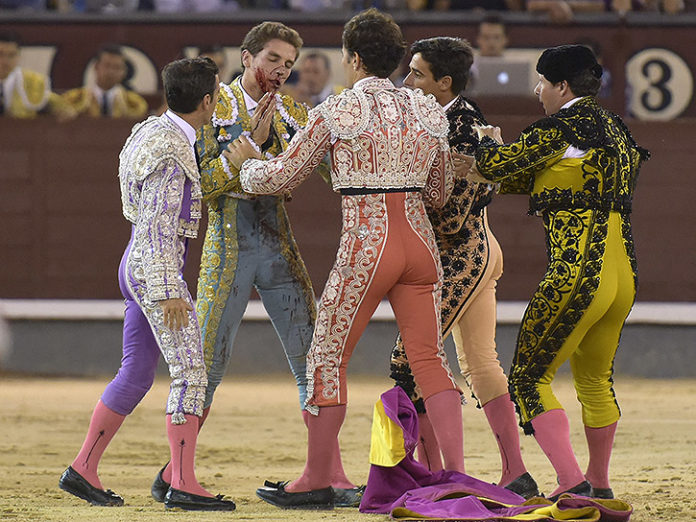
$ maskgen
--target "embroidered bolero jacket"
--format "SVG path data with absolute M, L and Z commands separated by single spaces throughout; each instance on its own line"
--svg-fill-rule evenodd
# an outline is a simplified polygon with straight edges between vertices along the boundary
M 206 125 L 199 131 L 196 144 L 201 160 L 201 183 L 204 200 L 214 208 L 218 206 L 217 198 L 224 194 L 230 197 L 244 198 L 248 197 L 243 191 L 239 178 L 239 171 L 221 155 L 231 141 L 243 134 L 248 135 L 251 131 L 251 120 L 246 105 L 239 75 L 231 84 L 220 83 L 220 94 L 211 123 Z M 307 122 L 307 107 L 296 102 L 289 95 L 275 94 L 276 109 L 269 138 L 262 148 L 266 159 L 274 157 L 286 150 L 291 139 Z
M 331 177 L 333 189 L 338 192 L 342 189 L 367 189 L 371 190 L 413 188 L 421 189 L 427 202 L 436 207 L 442 206 L 450 195 L 453 184 L 451 161 L 447 139 L 448 123 L 443 109 L 432 96 L 425 96 L 421 91 L 395 87 L 388 79 L 370 78 L 336 96 L 331 96 L 324 102 L 310 111 L 308 124 L 297 136 L 283 155 L 270 161 L 248 160 L 243 165 L 241 176 L 243 188 L 250 192 L 264 194 L 289 192 L 302 182 L 315 168 L 326 153 L 330 152 L 332 163 Z
M 518 140 L 510 144 L 498 145 L 490 138 L 484 138 L 475 155 L 478 169 L 485 178 L 501 184 L 500 193 L 530 194 L 530 214 L 563 209 L 591 209 L 617 211 L 626 214 L 630 213 L 633 193 L 642 161 L 649 158 L 649 152 L 638 146 L 620 118 L 599 106 L 593 97 L 584 97 L 571 106 L 535 123 L 523 131 Z M 563 158 L 569 146 L 586 152 L 582 158 Z
M 470 216 L 480 216 L 483 210 L 492 200 L 493 186 L 487 184 L 470 182 L 464 178 L 457 178 L 454 182 L 454 187 L 452 193 L 445 206 L 439 209 L 428 209 L 428 215 L 438 236 L 453 236 L 459 233 L 465 225 Z M 460 94 L 448 108 L 446 113 L 449 121 L 449 130 L 448 139 L 451 151 L 468 155 L 472 155 L 480 143 L 476 133 L 472 128 L 473 125 L 487 125 L 485 118 L 476 104 Z
M 134 126 L 119 156 L 119 174 L 123 214 L 135 226 L 131 254 L 141 258 L 142 268 L 149 298 L 154 301 L 180 296 L 180 272 L 183 262 L 183 238 L 196 238 L 201 212 L 201 194 L 199 174 L 193 150 L 183 131 L 167 115 L 154 116 Z

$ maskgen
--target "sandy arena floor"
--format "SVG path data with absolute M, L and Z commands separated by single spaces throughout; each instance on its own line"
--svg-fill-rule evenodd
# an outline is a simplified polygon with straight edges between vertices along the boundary
M 49 521 L 252 520 L 389 520 L 386 516 L 360 514 L 356 509 L 338 509 L 328 512 L 282 511 L 260 501 L 253 492 L 266 479 L 292 479 L 302 470 L 305 454 L 306 431 L 300 417 L 294 388 L 288 377 L 234 379 L 229 377 L 218 390 L 214 407 L 199 440 L 197 463 L 198 478 L 212 492 L 229 494 L 238 505 L 234 513 L 167 512 L 148 496 L 152 479 L 168 457 L 163 411 L 168 383 L 160 380 L 122 427 L 101 461 L 100 474 L 103 484 L 125 497 L 126 506 L 118 508 L 93 507 L 57 488 L 58 478 L 80 448 L 92 409 L 108 379 L 76 380 L 0 376 L 0 401 L 3 405 L 3 418 L 0 422 L 0 519 Z M 696 510 L 696 420 L 696 380 L 639 380 L 618 377 L 617 392 L 623 411 L 613 457 L 613 489 L 617 495 L 634 505 L 633 521 L 642 522 L 695 520 Z M 359 484 L 367 479 L 369 439 L 373 403 L 391 384 L 386 380 L 357 378 L 352 382 L 348 417 L 341 434 L 344 463 L 350 477 Z M 482 412 L 469 403 L 464 410 L 467 472 L 491 482 L 498 479 L 499 457 Z M 578 406 L 569 380 L 561 380 L 555 389 L 569 411 L 573 441 L 582 466 L 587 458 Z M 526 436 L 522 441 L 526 463 L 544 492 L 553 489 L 554 476 L 552 469 L 533 440 Z

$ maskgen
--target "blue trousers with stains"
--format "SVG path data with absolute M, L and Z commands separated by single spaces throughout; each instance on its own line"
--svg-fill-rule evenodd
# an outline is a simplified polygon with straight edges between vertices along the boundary
M 215 208 L 209 208 L 209 222 L 204 245 L 198 285 L 197 312 L 201 327 L 208 377 L 208 385 L 204 408 L 211 405 L 215 391 L 230 363 L 234 341 L 253 288 L 257 291 L 277 333 L 297 384 L 300 406 L 304 405 L 307 385 L 306 358 L 311 342 L 316 314 L 314 294 L 309 277 L 293 237 L 282 198 L 274 196 L 262 196 L 249 200 L 221 196 Z M 241 348 L 254 350 L 255 346 Z

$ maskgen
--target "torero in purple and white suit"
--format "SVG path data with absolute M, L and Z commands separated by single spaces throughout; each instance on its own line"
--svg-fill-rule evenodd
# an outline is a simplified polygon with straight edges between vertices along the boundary
M 163 68 L 162 77 L 169 110 L 162 116 L 150 118 L 134 126 L 119 156 L 119 175 L 124 216 L 132 223 L 131 236 L 119 266 L 119 285 L 125 300 L 122 362 L 117 375 L 108 385 L 94 409 L 84 441 L 78 454 L 59 480 L 59 488 L 94 505 L 123 505 L 123 498 L 102 486 L 98 473 L 100 459 L 126 417 L 139 403 L 152 385 L 160 352 L 168 365 L 172 379 L 166 410 L 166 427 L 172 465 L 172 479 L 163 497 L 165 507 L 189 510 L 235 510 L 234 502 L 212 494 L 200 485 L 195 475 L 195 453 L 207 383 L 200 332 L 191 297 L 183 276 L 183 271 L 189 238 L 196 238 L 201 212 L 201 186 L 194 146 L 197 128 L 210 119 L 219 95 L 217 67 L 208 57 L 173 61 Z
M 124 217 L 133 224 L 131 238 L 119 267 L 119 284 L 126 301 L 124 328 L 124 352 L 121 369 L 106 389 L 101 399 L 109 408 L 123 415 L 129 414 L 141 400 L 152 384 L 160 351 L 169 366 L 172 381 L 167 407 L 173 423 L 185 423 L 184 414 L 201 415 L 207 382 L 199 329 L 194 310 L 190 311 L 188 325 L 177 331 L 165 326 L 159 301 L 172 298 L 181 298 L 193 307 L 193 301 L 182 274 L 184 266 L 188 238 L 196 238 L 201 214 L 200 177 L 193 149 L 185 130 L 195 139 L 195 131 L 169 110 L 162 117 L 153 117 L 135 126 L 120 155 L 119 173 Z

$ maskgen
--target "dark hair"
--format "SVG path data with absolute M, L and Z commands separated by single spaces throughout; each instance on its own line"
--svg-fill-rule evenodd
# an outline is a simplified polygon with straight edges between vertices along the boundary
M 0 42 L 10 43 L 14 43 L 18 46 L 22 45 L 21 44 L 21 40 L 17 32 L 11 31 L 0 31 Z
M 583 97 L 584 96 L 596 96 L 601 87 L 601 76 L 599 79 L 591 70 L 587 69 L 566 81 L 571 91 L 577 96 Z
M 246 35 L 241 45 L 241 50 L 247 50 L 254 56 L 261 52 L 267 43 L 271 40 L 278 39 L 293 45 L 297 51 L 297 55 L 299 55 L 299 51 L 303 44 L 303 41 L 298 32 L 282 23 L 266 21 L 253 27 Z
M 194 112 L 206 94 L 214 95 L 216 84 L 216 76 L 218 69 L 216 65 L 209 57 L 197 57 L 177 60 L 166 65 L 162 72 L 162 77 L 166 101 L 171 110 L 178 113 L 187 114 Z
M 324 65 L 327 70 L 331 70 L 331 67 L 329 57 L 324 53 L 315 51 L 310 53 L 303 55 L 303 61 L 311 59 L 322 61 Z
M 412 44 L 410 50 L 413 55 L 420 53 L 422 57 L 429 65 L 435 81 L 449 75 L 452 79 L 452 92 L 456 94 L 464 90 L 468 82 L 470 68 L 473 62 L 473 52 L 469 43 L 465 39 L 450 37 L 436 37 L 419 40 Z
M 219 45 L 215 44 L 213 45 L 203 45 L 198 48 L 198 55 L 208 54 L 224 53 L 224 48 Z
M 493 14 L 489 14 L 484 16 L 482 20 L 480 21 L 479 26 L 483 24 L 498 25 L 502 26 L 505 32 L 505 25 L 502 18 L 498 15 Z
M 121 46 L 114 44 L 106 44 L 101 47 L 97 53 L 96 60 L 99 61 L 104 54 L 116 55 L 121 57 L 125 59 Z
M 351 55 L 357 53 L 360 57 L 367 72 L 376 75 L 381 78 L 387 78 L 397 68 L 403 57 L 407 46 L 400 28 L 390 15 L 380 12 L 374 7 L 357 14 L 345 24 L 342 39 L 343 46 Z

